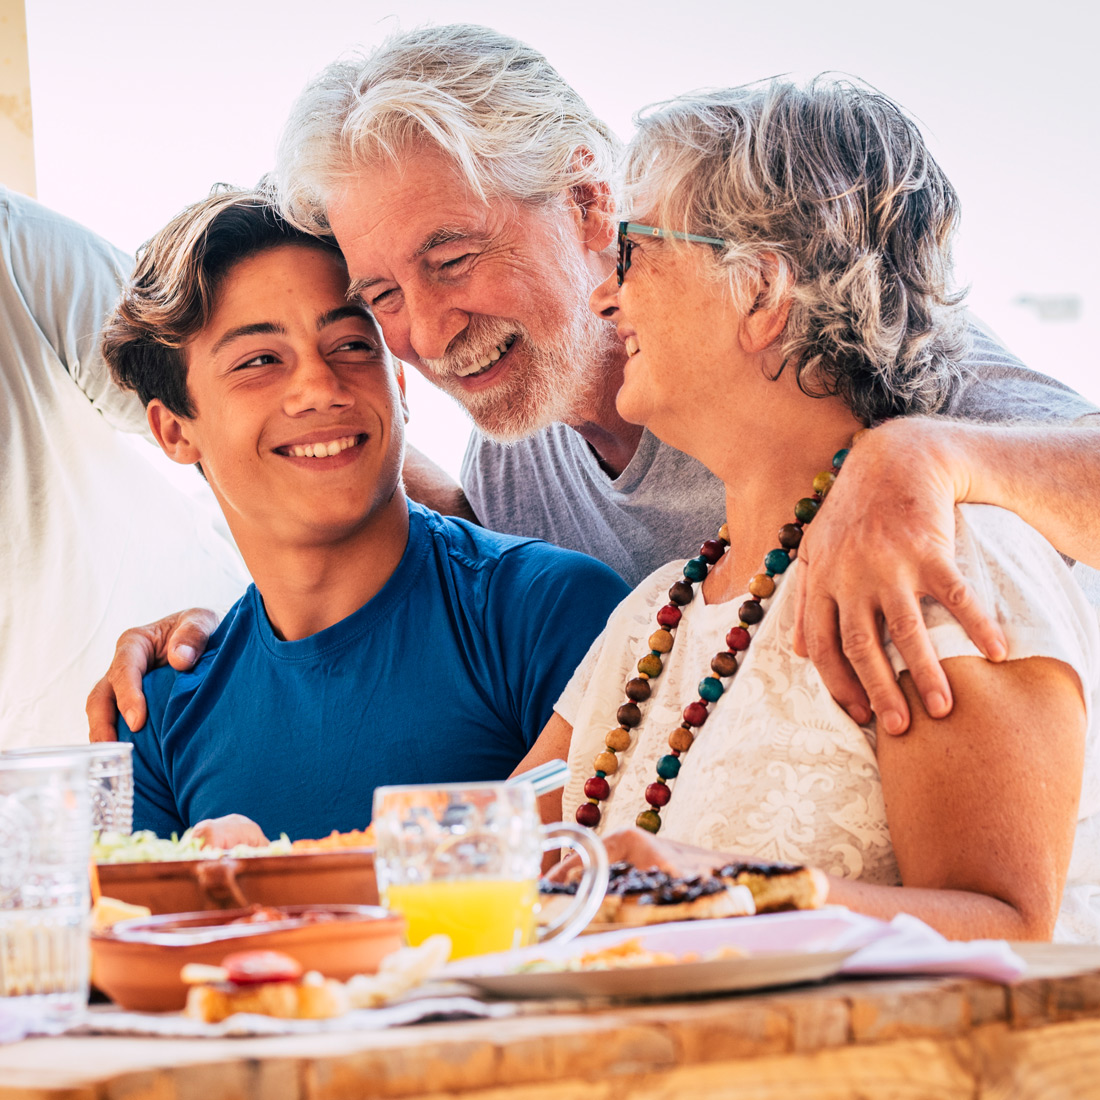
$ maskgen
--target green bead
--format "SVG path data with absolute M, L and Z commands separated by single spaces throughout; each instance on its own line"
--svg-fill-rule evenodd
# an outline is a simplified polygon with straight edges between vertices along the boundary
M 719 679 L 715 677 L 707 677 L 699 682 L 698 690 L 700 697 L 707 702 L 716 702 L 723 693 L 724 689 Z
M 606 778 L 606 773 L 597 769 L 595 772 L 595 776 L 599 778 Z
M 659 758 L 656 765 L 656 770 L 659 777 L 666 780 L 676 778 L 680 769 L 680 759 L 676 756 L 669 754 Z
M 658 677 L 662 670 L 662 663 L 660 657 L 652 653 L 643 657 L 638 661 L 637 668 L 638 672 L 643 674 L 652 679 Z
M 636 818 L 635 824 L 640 828 L 654 834 L 660 831 L 661 821 L 659 813 L 652 809 L 648 809 L 639 813 Z
M 835 453 L 832 460 L 832 465 L 838 469 L 842 466 L 849 453 L 848 449 L 844 448 Z
M 809 523 L 815 516 L 820 506 L 820 502 L 808 497 L 799 500 L 794 507 L 794 514 L 797 520 L 804 523 Z
M 784 572 L 790 565 L 790 556 L 788 551 L 779 548 L 769 551 L 765 557 L 764 562 L 765 567 L 771 574 L 779 574 Z
M 708 563 L 701 557 L 697 557 L 686 561 L 683 571 L 685 578 L 692 582 L 699 582 L 706 578 L 708 571 Z

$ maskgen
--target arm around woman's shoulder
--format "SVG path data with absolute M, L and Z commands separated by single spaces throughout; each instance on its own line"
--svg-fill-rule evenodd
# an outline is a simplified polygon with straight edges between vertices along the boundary
M 892 900 L 888 889 L 838 880 L 830 897 L 874 915 L 910 911 L 953 937 L 996 936 L 1014 939 L 1050 938 L 1060 909 L 1078 817 L 1091 811 L 1080 800 L 1087 762 L 1096 758 L 1094 694 L 1100 666 L 1100 644 L 1095 615 L 1052 547 L 1015 515 L 987 506 L 964 506 L 958 510 L 956 548 L 961 569 L 1006 633 L 1009 660 L 998 664 L 984 660 L 951 615 L 935 604 L 923 608 L 930 634 L 950 683 L 956 705 L 947 717 L 931 719 L 921 705 L 911 678 L 903 670 L 899 681 L 914 715 L 911 731 L 902 738 L 878 737 L 877 751 L 890 831 L 905 892 Z M 895 667 L 901 671 L 897 650 L 892 651 Z

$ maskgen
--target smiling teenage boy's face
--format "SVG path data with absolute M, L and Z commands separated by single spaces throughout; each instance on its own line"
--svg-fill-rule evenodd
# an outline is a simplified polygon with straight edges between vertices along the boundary
M 403 377 L 396 372 L 372 317 L 346 298 L 347 272 L 338 255 L 309 245 L 287 243 L 238 262 L 223 278 L 209 323 L 187 346 L 188 387 L 197 416 L 181 421 L 154 401 L 150 419 L 167 452 L 181 462 L 199 462 L 241 546 L 253 538 L 304 545 L 329 543 L 352 536 L 395 500 L 403 457 Z

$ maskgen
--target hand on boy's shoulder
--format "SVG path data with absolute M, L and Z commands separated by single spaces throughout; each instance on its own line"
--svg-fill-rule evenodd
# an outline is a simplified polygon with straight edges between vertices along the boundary
M 119 637 L 112 662 L 106 674 L 93 688 L 86 703 L 90 742 L 118 740 L 116 722 L 120 713 L 131 731 L 141 730 L 147 719 L 147 707 L 142 688 L 143 677 L 150 671 L 168 664 L 178 671 L 186 671 L 193 667 L 205 649 L 210 636 L 218 625 L 219 615 L 207 609 L 192 608 L 165 617 L 155 623 L 129 629 Z

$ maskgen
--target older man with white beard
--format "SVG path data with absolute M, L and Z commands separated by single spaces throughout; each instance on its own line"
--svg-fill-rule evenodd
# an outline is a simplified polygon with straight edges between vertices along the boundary
M 617 140 L 539 52 L 486 28 L 459 25 L 398 34 L 367 57 L 332 64 L 305 88 L 284 130 L 273 180 L 280 206 L 290 220 L 316 233 L 334 233 L 348 261 L 353 293 L 370 306 L 393 353 L 458 399 L 478 425 L 463 466 L 463 489 L 410 477 L 411 494 L 444 511 L 461 512 L 468 505 L 486 527 L 538 537 L 600 557 L 633 584 L 655 567 L 690 554 L 725 519 L 723 487 L 706 469 L 620 417 L 614 404 L 628 357 L 610 327 L 590 318 L 587 295 L 613 269 L 618 225 L 610 188 Z M 858 723 L 875 711 L 881 729 L 898 734 L 907 728 L 909 712 L 881 646 L 882 624 L 902 651 L 929 715 L 942 717 L 952 706 L 950 687 L 924 633 L 917 600 L 927 594 L 949 607 L 987 656 L 1003 657 L 1003 635 L 977 604 L 953 562 L 953 505 L 962 500 L 999 504 L 1015 510 L 1069 556 L 1100 564 L 1100 528 L 1088 504 L 1100 475 L 1100 437 L 1094 408 L 1057 382 L 1031 373 L 973 323 L 958 383 L 928 414 L 880 426 L 862 443 L 801 546 L 799 646 L 813 658 L 833 694 Z M 142 713 L 136 686 L 146 659 L 165 654 L 181 667 L 204 642 L 210 619 L 190 615 L 124 636 L 112 672 L 89 701 L 94 737 L 107 728 L 114 692 L 130 718 Z

